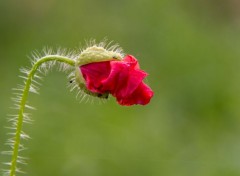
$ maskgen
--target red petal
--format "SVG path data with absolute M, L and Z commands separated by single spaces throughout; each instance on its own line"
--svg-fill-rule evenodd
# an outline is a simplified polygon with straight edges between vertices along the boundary
M 93 63 L 81 66 L 80 68 L 83 76 L 86 81 L 86 85 L 89 90 L 93 92 L 103 93 L 107 92 L 111 93 L 115 97 L 116 97 L 119 104 L 123 105 L 127 105 L 140 104 L 144 105 L 148 103 L 153 95 L 153 91 L 147 85 L 142 82 L 147 75 L 144 71 L 140 70 L 139 65 L 137 59 L 132 56 L 128 55 L 121 61 L 110 61 Z
M 128 96 L 133 93 L 133 92 L 138 86 L 142 81 L 146 75 L 146 73 L 140 70 L 136 70 L 132 69 L 132 67 L 128 65 L 128 63 L 121 62 L 117 61 L 112 61 L 111 64 L 111 71 L 108 77 L 105 81 L 101 82 L 103 83 L 103 87 L 106 87 L 110 93 L 114 96 L 119 98 Z
M 152 98 L 153 94 L 153 92 L 150 87 L 145 84 L 146 83 L 143 83 L 139 84 L 138 88 L 129 96 L 121 99 L 117 98 L 118 103 L 122 105 L 130 106 L 131 105 L 138 104 L 145 105 L 149 103 L 151 98 Z
M 128 63 L 129 65 L 135 69 L 140 69 L 140 67 L 137 60 L 134 56 L 130 55 L 127 55 L 123 60 L 123 61 Z
M 100 62 L 87 64 L 80 67 L 80 69 L 84 78 L 86 81 L 86 85 L 89 90 L 93 92 L 103 93 L 105 93 L 101 91 L 102 81 L 107 78 L 109 74 L 111 69 L 110 62 L 108 61 L 104 62 Z

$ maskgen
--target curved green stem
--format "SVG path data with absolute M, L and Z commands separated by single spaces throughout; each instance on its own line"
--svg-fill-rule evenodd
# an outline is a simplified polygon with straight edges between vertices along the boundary
M 34 76 L 34 75 L 41 64 L 46 63 L 44 62 L 55 61 L 62 62 L 72 66 L 75 66 L 75 61 L 66 57 L 55 55 L 50 55 L 43 57 L 36 62 L 32 67 L 28 75 L 22 95 L 21 99 L 20 104 L 17 121 L 16 127 L 16 131 L 14 141 L 12 159 L 11 161 L 10 176 L 15 176 L 16 174 L 17 162 L 19 150 L 21 134 L 22 126 L 23 126 L 24 114 L 25 107 L 29 92 L 32 80 L 33 80 Z

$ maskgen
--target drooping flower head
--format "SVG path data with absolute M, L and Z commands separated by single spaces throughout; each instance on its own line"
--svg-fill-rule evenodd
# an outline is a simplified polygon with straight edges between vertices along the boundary
M 117 102 L 121 105 L 129 106 L 136 104 L 145 105 L 149 103 L 153 95 L 153 92 L 150 87 L 143 82 L 144 79 L 147 75 L 147 73 L 140 69 L 139 63 L 135 57 L 131 55 L 127 55 L 123 57 L 122 53 L 117 50 L 108 50 L 100 46 L 95 45 L 82 51 L 77 59 L 76 72 L 76 81 L 79 87 L 86 93 L 90 95 L 95 96 L 102 98 L 107 98 L 109 94 L 116 97 Z

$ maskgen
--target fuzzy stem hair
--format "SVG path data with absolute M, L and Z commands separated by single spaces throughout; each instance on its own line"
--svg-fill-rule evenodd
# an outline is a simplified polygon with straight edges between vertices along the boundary
M 33 65 L 27 76 L 23 90 L 19 104 L 18 113 L 17 117 L 16 122 L 15 132 L 13 140 L 12 159 L 11 159 L 9 176 L 15 176 L 17 171 L 17 162 L 19 159 L 18 154 L 19 156 L 19 149 L 21 145 L 20 141 L 21 139 L 22 128 L 24 120 L 24 113 L 28 96 L 31 86 L 34 76 L 34 75 L 41 65 L 44 63 L 53 61 L 54 63 L 55 61 L 58 62 L 63 63 L 71 66 L 75 66 L 75 62 L 74 60 L 67 57 L 56 55 L 47 55 L 49 56 L 45 56 L 37 60 Z

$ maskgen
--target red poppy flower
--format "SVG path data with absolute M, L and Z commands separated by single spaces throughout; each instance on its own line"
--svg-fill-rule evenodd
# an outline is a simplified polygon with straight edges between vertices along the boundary
M 147 76 L 147 73 L 140 69 L 137 59 L 130 55 L 128 55 L 120 61 L 111 60 L 113 61 L 96 62 L 80 66 L 81 73 L 86 82 L 86 86 L 89 91 L 102 94 L 105 93 L 109 93 L 113 95 L 117 100 L 119 104 L 129 106 L 135 104 L 139 104 L 144 105 L 148 104 L 150 100 L 153 95 L 153 92 L 150 87 L 143 83 L 143 79 Z

